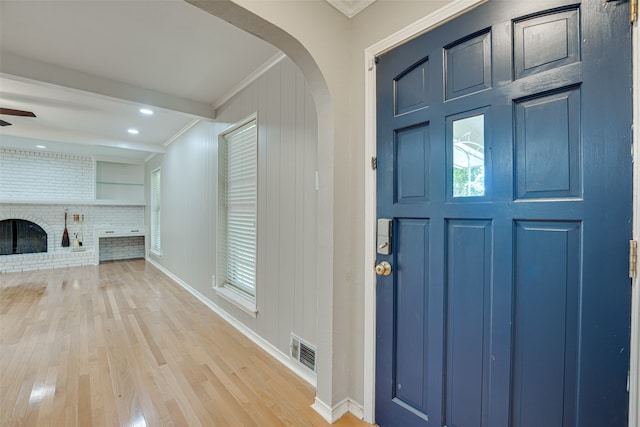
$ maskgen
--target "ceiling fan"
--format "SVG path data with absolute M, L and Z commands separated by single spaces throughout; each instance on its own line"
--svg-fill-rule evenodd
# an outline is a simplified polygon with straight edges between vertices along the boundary
M 5 108 L 0 108 L 0 115 L 10 115 L 15 116 L 32 117 L 36 117 L 36 115 L 32 112 L 28 111 L 11 109 Z M 8 126 L 12 124 L 8 122 L 1 119 L 0 120 L 0 126 Z

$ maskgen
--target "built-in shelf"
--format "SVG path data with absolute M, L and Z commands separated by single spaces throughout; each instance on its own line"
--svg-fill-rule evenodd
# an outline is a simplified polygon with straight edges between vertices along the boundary
M 95 226 L 94 231 L 96 238 L 109 237 L 120 237 L 141 236 L 145 236 L 147 231 L 146 226 L 134 226 L 124 227 L 118 226 L 114 227 L 110 226 Z
M 100 261 L 100 238 L 120 238 L 137 237 L 142 236 L 145 241 L 145 247 L 143 253 L 146 253 L 147 237 L 146 238 L 147 231 L 147 227 L 142 225 L 125 227 L 121 226 L 101 226 L 99 225 L 94 228 L 94 241 L 96 244 L 97 249 L 95 252 L 95 264 L 98 265 Z
M 99 161 L 96 161 L 96 191 L 95 193 L 97 201 L 124 201 L 138 203 L 144 199 L 144 165 L 129 164 Z

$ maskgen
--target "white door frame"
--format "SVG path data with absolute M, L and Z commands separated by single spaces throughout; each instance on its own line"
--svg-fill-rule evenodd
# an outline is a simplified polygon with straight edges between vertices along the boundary
M 365 66 L 365 208 L 364 233 L 365 237 L 364 270 L 364 409 L 364 420 L 370 423 L 375 422 L 375 372 L 376 330 L 376 278 L 373 267 L 376 259 L 375 243 L 376 231 L 376 175 L 369 165 L 369 159 L 376 156 L 376 78 L 375 57 L 428 31 L 488 1 L 489 0 L 453 0 L 452 2 L 366 49 L 364 53 Z M 638 279 L 633 279 L 631 342 L 631 361 L 629 386 L 630 398 L 630 406 L 629 427 L 638 426 L 640 421 L 640 295 L 637 283 Z M 636 129 L 640 128 L 640 37 L 636 21 L 633 31 L 634 125 Z M 636 240 L 640 233 L 640 168 L 635 161 L 633 180 L 634 195 L 633 208 L 634 219 L 633 234 Z M 634 159 L 640 159 L 640 131 L 634 133 Z
M 634 160 L 633 171 L 633 239 L 638 240 L 640 236 L 640 168 L 638 164 L 640 157 L 640 29 L 637 17 L 632 30 L 633 57 L 632 62 L 633 72 L 633 156 Z M 629 427 L 634 427 L 640 425 L 640 287 L 638 276 L 632 282 L 631 332 L 629 390 L 630 397 L 629 414 Z

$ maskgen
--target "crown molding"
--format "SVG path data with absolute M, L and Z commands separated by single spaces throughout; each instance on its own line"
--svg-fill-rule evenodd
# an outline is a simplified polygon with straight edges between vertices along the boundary
M 357 14 L 376 1 L 377 0 L 327 0 L 327 2 L 337 9 L 349 18 L 353 18 Z

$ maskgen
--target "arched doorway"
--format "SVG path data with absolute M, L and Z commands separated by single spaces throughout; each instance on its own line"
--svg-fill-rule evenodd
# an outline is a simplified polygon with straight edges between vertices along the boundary
M 349 354 L 347 350 L 350 330 L 343 326 L 349 323 L 349 302 L 344 293 L 348 293 L 350 247 L 348 218 L 346 214 L 348 203 L 348 188 L 340 178 L 341 170 L 346 176 L 348 153 L 348 122 L 335 111 L 335 97 L 348 98 L 348 86 L 345 81 L 343 90 L 332 90 L 320 67 L 308 49 L 297 39 L 277 25 L 253 12 L 249 7 L 260 7 L 259 1 L 252 3 L 245 8 L 230 0 L 201 2 L 193 0 L 186 1 L 274 45 L 287 55 L 303 73 L 312 92 L 316 107 L 318 123 L 318 247 L 317 268 L 318 292 L 317 381 L 315 409 L 326 419 L 331 422 L 340 417 L 347 410 L 334 410 L 348 397 L 349 381 Z M 275 9 L 288 6 L 284 4 L 272 5 Z M 347 45 L 340 47 L 347 54 Z M 339 142 L 344 137 L 345 144 Z

